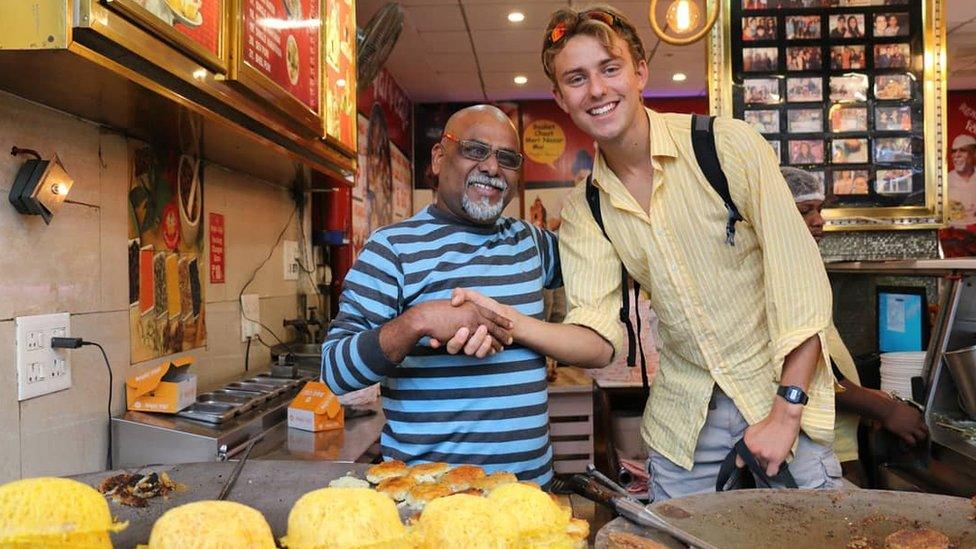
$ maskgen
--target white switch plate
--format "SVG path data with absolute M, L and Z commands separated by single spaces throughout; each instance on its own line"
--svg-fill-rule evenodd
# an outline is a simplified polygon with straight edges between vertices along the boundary
M 299 254 L 299 250 L 297 241 L 284 240 L 283 245 L 283 256 L 284 280 L 298 280 L 299 268 L 298 262 Z
M 242 324 L 242 341 L 246 341 L 247 339 L 260 333 L 259 316 L 259 294 L 245 294 L 241 296 L 242 316 L 241 320 Z
M 66 349 L 52 349 L 50 343 L 51 337 L 70 337 L 70 322 L 68 313 L 16 317 L 16 344 L 18 397 L 19 401 L 70 388 L 71 384 L 70 351 Z

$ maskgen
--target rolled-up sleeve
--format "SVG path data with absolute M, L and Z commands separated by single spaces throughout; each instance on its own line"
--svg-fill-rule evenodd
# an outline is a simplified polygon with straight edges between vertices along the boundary
M 562 221 L 559 232 L 559 252 L 567 300 L 568 313 L 563 322 L 587 327 L 593 330 L 612 345 L 615 357 L 626 349 L 623 331 L 618 317 L 621 304 L 621 263 L 612 245 L 605 237 L 594 219 L 585 201 L 584 186 L 580 184 L 567 199 L 562 210 Z
M 715 131 L 726 142 L 720 147 L 738 158 L 723 159 L 723 167 L 731 171 L 744 169 L 743 180 L 749 182 L 748 195 L 745 200 L 734 199 L 746 221 L 753 226 L 763 252 L 764 279 L 767 320 L 771 338 L 771 350 L 775 364 L 780 368 L 785 357 L 807 339 L 819 334 L 826 366 L 827 343 L 824 334 L 831 322 L 832 295 L 828 278 L 817 246 L 797 209 L 791 193 L 780 172 L 778 159 L 764 138 L 743 121 L 719 118 Z M 722 132 L 718 123 L 729 125 Z

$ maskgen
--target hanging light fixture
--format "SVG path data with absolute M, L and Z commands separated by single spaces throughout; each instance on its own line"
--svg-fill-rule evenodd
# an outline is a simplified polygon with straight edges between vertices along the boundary
M 651 27 L 655 34 L 664 42 L 674 45 L 685 45 L 693 43 L 703 38 L 711 29 L 716 22 L 719 11 L 719 5 L 718 0 L 701 0 L 704 7 L 700 8 L 695 0 L 672 0 L 665 14 L 666 26 L 662 29 L 657 19 L 657 9 L 660 0 L 651 0 L 648 15 Z M 709 15 L 708 11 L 708 4 L 711 1 L 715 7 Z M 703 26 L 701 25 L 703 8 L 707 16 Z M 669 34 L 668 30 L 675 34 Z

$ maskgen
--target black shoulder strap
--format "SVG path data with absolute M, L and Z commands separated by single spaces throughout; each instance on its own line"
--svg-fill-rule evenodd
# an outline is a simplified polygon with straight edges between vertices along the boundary
M 695 155 L 700 168 L 712 187 L 719 195 L 727 208 L 728 216 L 726 230 L 726 240 L 728 244 L 734 246 L 735 232 L 735 223 L 743 219 L 731 197 L 728 181 L 721 167 L 716 148 L 714 130 L 714 117 L 695 114 L 692 114 L 692 143 Z
M 642 382 L 645 398 L 649 393 L 649 381 L 647 372 L 646 359 L 639 333 L 641 321 L 638 306 L 638 300 L 640 285 L 634 280 L 634 299 L 636 314 L 636 327 L 630 320 L 630 304 L 628 290 L 628 283 L 629 275 L 621 262 L 621 287 L 622 305 L 619 311 L 619 320 L 625 324 L 628 336 L 628 343 L 627 366 L 632 367 L 636 366 L 636 355 L 639 347 L 640 355 Z M 607 240 L 612 243 L 605 227 L 602 215 L 599 190 L 592 182 L 592 174 L 586 179 L 585 195 L 591 214 Z

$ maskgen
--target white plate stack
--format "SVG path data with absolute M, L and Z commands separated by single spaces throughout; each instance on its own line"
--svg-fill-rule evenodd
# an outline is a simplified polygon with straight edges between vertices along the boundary
M 881 390 L 908 399 L 912 398 L 911 378 L 922 375 L 925 356 L 926 352 L 890 352 L 880 354 L 881 364 L 880 368 Z

